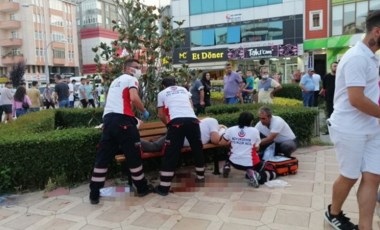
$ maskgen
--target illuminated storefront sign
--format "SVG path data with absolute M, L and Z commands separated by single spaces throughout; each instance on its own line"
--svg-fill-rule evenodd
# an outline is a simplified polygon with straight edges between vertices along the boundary
M 227 59 L 227 50 L 225 49 L 204 50 L 191 51 L 187 49 L 180 49 L 175 51 L 173 57 L 173 61 L 175 64 L 180 63 L 194 63 L 203 62 L 222 61 L 226 61 Z

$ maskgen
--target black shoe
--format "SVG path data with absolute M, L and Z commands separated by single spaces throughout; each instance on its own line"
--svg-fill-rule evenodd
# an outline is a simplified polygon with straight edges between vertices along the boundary
M 331 204 L 329 204 L 324 216 L 325 219 L 334 229 L 339 230 L 353 230 L 358 229 L 358 226 L 353 224 L 354 223 L 350 222 L 350 218 L 346 217 L 344 213 L 342 211 L 337 215 L 332 215 L 330 211 L 331 211 Z
M 230 165 L 224 165 L 223 170 L 223 176 L 224 178 L 228 178 L 229 174 L 231 169 L 230 170 Z
M 155 186 L 157 187 L 154 187 L 154 192 L 162 196 L 167 196 L 168 194 L 168 192 L 164 192 L 159 189 L 159 186 Z
M 99 192 L 90 192 L 89 199 L 91 204 L 95 205 L 99 203 L 100 196 Z
M 149 184 L 148 186 L 147 184 L 147 189 L 142 192 L 138 193 L 137 191 L 135 192 L 136 196 L 141 197 L 143 197 L 149 194 L 154 192 L 154 188 L 153 186 Z

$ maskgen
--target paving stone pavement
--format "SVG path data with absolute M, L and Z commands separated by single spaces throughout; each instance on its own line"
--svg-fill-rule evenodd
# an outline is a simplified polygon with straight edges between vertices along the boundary
M 90 230 L 111 229 L 171 229 L 190 230 L 212 229 L 228 230 L 232 229 L 241 230 L 247 229 L 262 230 L 279 229 L 277 230 L 331 229 L 324 221 L 323 216 L 325 207 L 330 203 L 332 183 L 338 174 L 334 151 L 331 146 L 313 146 L 298 149 L 295 155 L 299 160 L 299 170 L 297 174 L 279 178 L 292 185 L 284 188 L 270 188 L 264 185 L 257 189 L 248 186 L 244 178 L 244 172 L 232 170 L 229 178 L 223 178 L 212 174 L 212 169 L 208 169 L 206 175 L 206 182 L 203 187 L 197 186 L 194 182 L 193 168 L 183 168 L 178 173 L 173 188 L 174 192 L 165 197 L 154 194 L 141 198 L 125 193 L 120 196 L 102 198 L 99 205 L 90 205 L 88 198 L 88 183 L 63 193 L 64 195 L 43 198 L 43 192 L 35 192 L 13 197 L 6 205 L 0 206 L 0 230 L 26 229 L 31 230 L 72 229 Z M 355 196 L 357 184 L 348 197 L 343 209 L 355 224 L 358 220 L 358 209 Z M 380 218 L 375 214 L 374 223 L 374 229 L 380 229 Z

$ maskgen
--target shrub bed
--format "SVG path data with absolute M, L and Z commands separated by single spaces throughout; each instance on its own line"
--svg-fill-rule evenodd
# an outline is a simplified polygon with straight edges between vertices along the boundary
M 57 110 L 45 110 L 35 113 L 31 113 L 21 117 L 14 122 L 10 124 L 0 126 L 0 193 L 12 191 L 16 188 L 23 190 L 43 189 L 49 179 L 64 178 L 70 184 L 78 183 L 89 180 L 95 157 L 96 147 L 102 133 L 93 127 L 101 122 L 102 109 L 59 109 Z M 317 114 L 317 110 L 294 106 L 284 106 L 272 105 L 274 114 L 283 117 L 290 125 L 301 143 L 306 144 L 310 143 L 312 132 L 313 123 Z M 255 124 L 257 120 L 257 111 L 261 104 L 245 104 L 243 105 L 217 105 L 209 107 L 207 116 L 215 117 L 220 123 L 229 127 L 237 124 L 238 116 L 241 111 L 251 111 L 255 116 Z M 114 161 L 110 166 L 108 176 L 112 176 L 119 170 Z

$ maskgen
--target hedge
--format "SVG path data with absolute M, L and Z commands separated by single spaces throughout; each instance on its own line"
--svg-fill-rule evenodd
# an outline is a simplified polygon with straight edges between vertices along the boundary
M 57 110 L 45 110 L 25 115 L 10 124 L 0 125 L 0 193 L 14 190 L 16 187 L 22 190 L 43 189 L 50 178 L 64 177 L 71 184 L 88 181 L 90 177 L 95 158 L 96 146 L 102 133 L 93 127 L 101 122 L 102 109 L 59 109 Z M 275 115 L 279 115 L 287 121 L 301 143 L 306 144 L 310 143 L 313 123 L 318 111 L 312 109 L 294 106 L 276 106 L 272 106 Z M 241 111 L 251 111 L 255 116 L 255 124 L 258 120 L 257 113 L 260 104 L 246 104 L 242 105 L 217 105 L 209 107 L 207 116 L 215 117 L 222 124 L 232 126 L 237 124 L 238 117 Z M 120 171 L 114 161 L 110 166 L 108 177 Z

